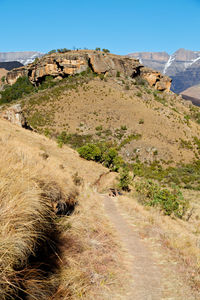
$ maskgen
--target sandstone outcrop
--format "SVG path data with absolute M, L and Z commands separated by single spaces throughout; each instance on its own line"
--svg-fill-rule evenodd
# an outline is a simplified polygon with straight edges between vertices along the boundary
M 143 77 L 148 82 L 150 86 L 154 86 L 155 88 L 156 89 L 160 91 L 165 91 L 163 90 L 169 91 L 170 89 L 172 80 L 168 77 L 167 76 L 163 76 L 160 72 L 152 70 L 152 69 L 144 67 L 144 68 L 141 69 L 141 77 Z
M 55 78 L 66 77 L 70 75 L 74 75 L 86 71 L 89 67 L 94 72 L 98 74 L 103 74 L 116 76 L 117 72 L 119 72 L 124 76 L 134 77 L 139 76 L 147 80 L 150 85 L 155 87 L 156 89 L 169 91 L 171 84 L 171 79 L 165 76 L 161 75 L 161 73 L 146 68 L 136 59 L 110 54 L 90 50 L 81 50 L 79 51 L 72 51 L 60 54 L 56 53 L 45 56 L 33 63 L 13 70 L 9 72 L 6 77 L 6 81 L 9 85 L 15 83 L 18 78 L 22 76 L 27 76 L 32 84 L 39 85 L 44 80 L 46 76 L 52 76 Z
M 14 124 L 19 126 L 22 127 L 26 127 L 26 121 L 24 115 L 23 117 L 23 112 L 20 104 L 18 104 L 11 106 L 11 107 L 4 111 L 3 112 L 1 116 L 2 118 L 7 120 Z

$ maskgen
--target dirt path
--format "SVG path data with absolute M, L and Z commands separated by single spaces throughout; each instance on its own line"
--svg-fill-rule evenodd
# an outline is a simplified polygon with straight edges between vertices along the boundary
M 168 260 L 167 255 L 162 255 L 164 254 L 160 248 L 153 245 L 152 246 L 150 241 L 145 241 L 140 238 L 139 233 L 134 225 L 129 224 L 125 217 L 120 213 L 118 208 L 114 199 L 104 195 L 104 202 L 105 210 L 110 220 L 114 226 L 124 247 L 127 249 L 127 258 L 129 261 L 130 269 L 133 281 L 128 294 L 124 296 L 124 299 L 133 300 L 159 300 L 163 299 L 168 300 L 189 300 L 200 299 L 192 293 L 190 288 L 185 285 L 177 272 L 176 267 Z

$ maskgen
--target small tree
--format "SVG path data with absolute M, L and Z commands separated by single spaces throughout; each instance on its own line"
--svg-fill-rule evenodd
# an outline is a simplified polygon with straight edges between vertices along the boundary
M 104 49 L 101 50 L 105 53 L 110 53 L 110 50 L 104 48 Z
M 52 54 L 57 52 L 55 49 L 50 51 L 49 50 L 48 54 Z
M 94 49 L 97 51 L 101 51 L 101 48 L 97 47 Z

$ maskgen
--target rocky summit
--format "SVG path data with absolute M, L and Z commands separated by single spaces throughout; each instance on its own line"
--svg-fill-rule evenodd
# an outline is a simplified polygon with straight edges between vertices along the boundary
M 133 78 L 139 76 L 147 81 L 150 86 L 154 86 L 157 90 L 164 91 L 164 90 L 169 91 L 171 86 L 171 79 L 168 77 L 163 75 L 159 72 L 143 66 L 137 59 L 105 53 L 98 51 L 78 50 L 80 51 L 71 51 L 64 53 L 56 53 L 44 56 L 33 63 L 19 68 L 14 69 L 7 73 L 6 80 L 7 84 L 14 84 L 19 77 L 27 76 L 33 85 L 39 85 L 48 75 L 58 79 L 61 79 L 70 75 L 78 74 L 89 69 L 98 74 L 103 74 L 107 76 L 111 75 L 116 76 L 119 74 Z

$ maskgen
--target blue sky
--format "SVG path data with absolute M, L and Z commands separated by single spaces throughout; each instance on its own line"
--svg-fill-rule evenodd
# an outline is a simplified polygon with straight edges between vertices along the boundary
M 116 0 L 78 0 L 74 1 L 62 0 L 0 0 L 0 52 L 17 51 L 27 51 L 34 50 L 44 52 L 54 49 L 66 47 L 89 48 L 101 47 L 110 49 L 112 53 L 121 54 L 126 54 L 131 52 L 144 51 L 166 51 L 170 54 L 179 48 L 184 48 L 194 50 L 200 50 L 200 40 L 199 36 L 200 26 L 200 0 L 126 0 L 122 1 Z

